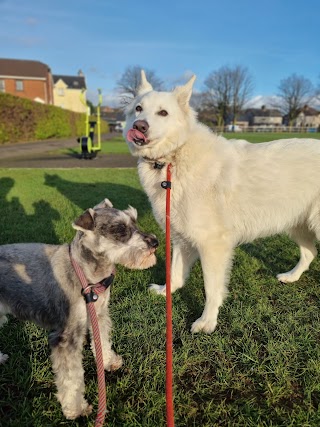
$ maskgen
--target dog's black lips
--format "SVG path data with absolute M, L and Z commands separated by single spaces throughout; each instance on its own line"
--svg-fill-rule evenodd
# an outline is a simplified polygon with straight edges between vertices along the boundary
M 148 140 L 137 138 L 133 138 L 135 144 L 139 146 L 147 145 L 148 144 Z

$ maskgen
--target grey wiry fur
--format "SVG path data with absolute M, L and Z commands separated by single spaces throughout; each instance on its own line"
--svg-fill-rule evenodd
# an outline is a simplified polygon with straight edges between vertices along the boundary
M 70 419 L 89 414 L 92 408 L 84 398 L 84 373 L 82 365 L 82 349 L 86 333 L 91 330 L 87 315 L 85 302 L 81 292 L 81 285 L 70 261 L 68 244 L 60 246 L 30 243 L 31 244 L 14 244 L 0 246 L 0 327 L 6 320 L 6 314 L 10 313 L 22 320 L 30 320 L 50 331 L 49 337 L 52 364 L 57 388 L 57 396 L 65 416 Z M 115 264 L 120 264 L 130 268 L 141 269 L 152 267 L 156 263 L 155 250 L 158 244 L 155 236 L 141 232 L 136 226 L 137 212 L 132 206 L 123 211 L 113 208 L 110 200 L 106 199 L 97 206 L 84 212 L 72 225 L 78 231 L 71 245 L 72 256 L 82 269 L 89 283 L 96 284 L 113 272 Z M 99 322 L 105 370 L 116 370 L 122 365 L 122 358 L 111 349 L 111 321 L 108 311 L 108 304 L 110 296 L 110 287 L 100 295 L 95 305 Z M 0 352 L 0 364 L 9 357 Z M 93 343 L 91 338 L 91 348 L 95 354 Z

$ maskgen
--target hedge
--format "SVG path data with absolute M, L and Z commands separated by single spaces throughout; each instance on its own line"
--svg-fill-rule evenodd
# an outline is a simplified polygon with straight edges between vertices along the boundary
M 3 93 L 0 93 L 0 144 L 9 143 L 42 140 L 53 138 L 75 137 L 85 134 L 85 113 L 77 113 L 66 110 L 50 105 L 45 105 L 26 99 Z M 108 125 L 105 121 L 101 120 L 101 132 L 104 133 L 108 132 Z

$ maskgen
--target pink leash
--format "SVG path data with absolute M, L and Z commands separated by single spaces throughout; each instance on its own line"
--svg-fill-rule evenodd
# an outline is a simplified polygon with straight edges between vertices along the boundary
M 97 375 L 98 383 L 98 409 L 94 427 L 102 427 L 104 423 L 106 411 L 106 390 L 104 366 L 103 359 L 101 342 L 98 321 L 94 303 L 98 299 L 98 294 L 104 292 L 106 288 L 102 285 L 94 286 L 94 292 L 92 291 L 92 287 L 88 283 L 81 268 L 71 255 L 71 248 L 70 251 L 70 259 L 83 288 L 82 292 L 85 297 L 87 305 L 87 310 L 89 314 L 92 327 L 95 348 L 96 356 Z

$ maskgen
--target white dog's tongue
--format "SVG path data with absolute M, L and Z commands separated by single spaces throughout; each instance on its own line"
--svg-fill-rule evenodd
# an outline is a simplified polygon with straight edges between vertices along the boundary
M 128 141 L 135 143 L 138 143 L 138 145 L 142 145 L 147 143 L 147 140 L 144 134 L 138 130 L 136 129 L 131 128 L 127 133 L 127 137 Z

